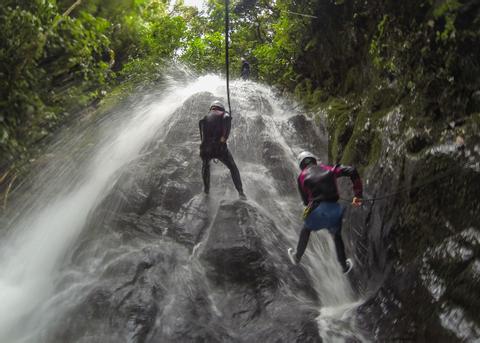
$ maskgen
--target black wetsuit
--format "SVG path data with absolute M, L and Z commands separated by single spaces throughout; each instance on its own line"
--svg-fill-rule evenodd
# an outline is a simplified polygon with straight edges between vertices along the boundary
M 241 71 L 241 76 L 243 80 L 247 80 L 249 79 L 250 71 L 250 65 L 247 61 L 243 61 Z
M 209 193 L 210 187 L 210 159 L 216 159 L 220 161 L 229 168 L 235 187 L 240 194 L 243 194 L 243 189 L 239 171 L 227 146 L 226 141 L 228 139 L 231 127 L 231 116 L 223 111 L 211 110 L 203 119 L 199 121 L 199 127 L 201 139 L 200 154 L 203 163 L 202 166 L 202 174 L 204 185 L 204 189 L 205 193 Z M 225 142 L 221 142 L 222 136 Z

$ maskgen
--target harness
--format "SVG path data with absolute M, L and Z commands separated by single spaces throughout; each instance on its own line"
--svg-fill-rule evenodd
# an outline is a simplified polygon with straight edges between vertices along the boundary
M 323 197 L 319 197 L 311 199 L 307 206 L 304 209 L 302 217 L 304 219 L 306 219 L 315 208 L 323 201 L 324 201 Z
M 324 194 L 322 194 L 318 196 L 311 199 L 310 200 L 308 204 L 304 209 L 302 217 L 305 220 L 311 213 L 315 208 L 319 206 L 319 204 L 323 201 L 328 201 L 328 200 Z M 336 169 L 338 165 L 335 165 L 332 170 L 325 174 L 325 180 L 328 177 L 326 176 L 335 178 L 335 169 Z

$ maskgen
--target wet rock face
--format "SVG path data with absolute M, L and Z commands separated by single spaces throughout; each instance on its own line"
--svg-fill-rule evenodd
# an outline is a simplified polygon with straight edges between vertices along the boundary
M 475 142 L 470 137 L 471 151 L 458 151 L 453 141 L 428 148 L 433 142 L 422 143 L 415 128 L 403 132 L 397 120 L 400 116 L 390 115 L 385 121 L 383 145 L 378 165 L 371 169 L 365 178 L 368 182 L 366 198 L 392 193 L 400 189 L 404 190 L 397 195 L 368 204 L 363 209 L 352 214 L 355 229 L 360 231 L 359 235 L 354 234 L 355 230 L 350 231 L 357 261 L 367 273 L 353 276 L 370 297 L 358 310 L 359 317 L 379 341 L 395 338 L 413 341 L 473 341 L 479 337 L 480 323 L 478 296 L 479 283 L 478 268 L 480 258 L 478 216 L 480 209 L 479 171 L 475 164 L 479 159 L 474 150 Z
M 411 129 L 407 131 L 406 148 L 409 153 L 418 153 L 428 146 L 432 144 L 433 140 L 425 130 Z
M 198 153 L 198 120 L 205 113 L 195 112 L 199 108 L 206 108 L 213 99 L 209 94 L 191 97 L 169 121 L 161 142 L 152 142 L 140 157 L 124 170 L 117 183 L 92 215 L 89 224 L 72 253 L 72 263 L 65 267 L 66 271 L 58 286 L 66 295 L 73 293 L 63 316 L 55 319 L 44 340 L 53 342 L 320 342 L 316 320 L 319 300 L 307 273 L 301 268 L 293 268 L 286 255 L 288 243 L 275 221 L 258 203 L 264 197 L 250 201 L 223 199 L 233 186 L 226 168 L 215 166 L 212 172 L 212 193 L 208 198 L 202 193 L 201 162 Z M 270 146 L 276 151 L 277 160 L 265 162 L 261 151 L 255 151 L 249 158 L 250 163 L 257 163 L 274 176 L 287 192 L 287 184 L 291 184 L 294 172 L 280 158 L 287 153 L 280 145 L 275 145 L 271 137 L 258 126 L 259 133 L 255 136 L 259 147 Z M 248 126 L 260 119 L 239 117 L 239 121 Z M 240 156 L 246 147 L 234 145 Z
M 262 282 L 269 282 L 274 280 L 263 280 L 266 278 L 272 278 L 273 265 L 269 266 L 266 257 L 268 254 L 262 242 L 261 236 L 256 231 L 256 227 L 271 233 L 272 223 L 265 220 L 261 221 L 257 220 L 257 214 L 254 208 L 238 201 L 229 204 L 225 203 L 221 204 L 205 245 L 202 258 L 212 266 L 211 277 L 219 282 L 225 279 L 234 282 L 241 282 L 250 283 L 262 280 Z
M 284 253 L 287 247 L 286 242 L 278 238 L 276 226 L 269 218 L 261 214 L 253 205 L 239 201 L 221 203 L 200 258 L 206 262 L 207 274 L 218 300 L 217 309 L 224 314 L 233 327 L 243 327 L 242 333 L 238 338 L 245 342 L 259 339 L 267 341 L 297 341 L 301 339 L 311 342 L 318 341 L 318 330 L 311 316 L 313 312 L 304 307 L 291 295 L 287 295 L 284 285 L 288 284 L 288 291 L 301 297 L 315 299 L 315 292 L 308 284 L 308 279 L 302 271 L 292 272 L 295 268 L 291 267 Z
M 272 179 L 275 181 L 276 188 L 279 193 L 283 195 L 290 194 L 295 185 L 292 181 L 295 179 L 295 175 L 289 165 L 286 165 L 285 161 L 288 160 L 282 147 L 278 143 L 270 141 L 264 141 L 263 144 L 262 159 L 264 163 L 268 168 L 271 174 Z
M 280 238 L 278 234 L 278 229 L 272 220 L 249 203 L 241 201 L 229 202 L 225 201 L 220 204 L 215 220 L 212 225 L 201 256 L 208 264 L 210 278 L 218 283 L 227 282 L 236 282 L 269 288 L 273 290 L 278 288 L 282 282 L 288 282 L 291 288 L 296 294 L 311 298 L 316 298 L 315 292 L 308 284 L 308 280 L 305 275 L 296 268 L 291 267 L 285 252 L 289 246 L 286 241 Z
M 294 142 L 302 146 L 306 150 L 313 152 L 327 163 L 328 149 L 328 134 L 325 127 L 321 123 L 317 128 L 317 125 L 312 125 L 312 122 L 306 119 L 305 115 L 295 115 L 289 119 L 287 123 L 292 129 L 288 131 L 292 134 L 288 137 Z

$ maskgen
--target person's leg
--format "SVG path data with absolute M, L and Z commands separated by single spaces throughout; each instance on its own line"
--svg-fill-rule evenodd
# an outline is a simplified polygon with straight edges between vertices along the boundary
M 342 267 L 343 271 L 347 271 L 346 257 L 345 252 L 345 248 L 342 237 L 341 236 L 341 230 L 340 230 L 335 234 L 333 235 L 335 246 L 338 261 Z
M 235 186 L 235 187 L 239 193 L 239 194 L 243 195 L 243 188 L 238 168 L 235 163 L 233 157 L 228 149 L 225 149 L 225 150 L 218 159 L 230 170 L 232 179 Z
M 337 258 L 344 272 L 348 269 L 347 266 L 345 251 L 345 247 L 341 235 L 342 221 L 344 210 L 342 206 L 335 202 L 321 202 L 310 214 L 305 221 L 305 227 L 319 229 L 326 228 L 333 236 Z
M 296 252 L 296 256 L 297 262 L 301 259 L 306 249 L 309 239 L 311 231 L 316 231 L 328 227 L 329 219 L 327 212 L 324 208 L 325 205 L 322 203 L 313 209 L 307 217 L 304 222 L 304 226 L 301 232 Z
M 298 263 L 301 259 L 306 249 L 309 239 L 311 231 L 311 230 L 308 229 L 304 227 L 301 231 L 296 251 L 296 259 Z
M 204 191 L 207 195 L 209 193 L 210 185 L 210 159 L 206 157 L 202 157 L 202 174 L 204 186 Z
M 333 205 L 332 203 L 330 212 L 331 218 L 331 222 L 329 230 L 333 237 L 337 258 L 344 272 L 348 269 L 346 256 L 345 251 L 345 246 L 341 235 L 342 227 L 343 214 L 345 209 L 341 206 L 337 204 Z

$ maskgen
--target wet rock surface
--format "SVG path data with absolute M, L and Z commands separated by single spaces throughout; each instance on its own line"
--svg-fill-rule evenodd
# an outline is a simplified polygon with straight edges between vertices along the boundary
M 378 164 L 368 170 L 365 198 L 371 198 L 392 194 L 383 199 L 367 203 L 362 210 L 350 212 L 352 227 L 348 232 L 357 263 L 365 273 L 360 275 L 358 269 L 352 277 L 361 293 L 366 294 L 367 300 L 357 310 L 358 318 L 377 340 L 434 341 L 450 342 L 459 341 L 476 341 L 480 332 L 480 318 L 478 314 L 478 295 L 479 235 L 478 216 L 480 212 L 478 155 L 475 151 L 475 138 L 469 137 L 470 151 L 459 150 L 452 140 L 435 146 L 431 140 L 424 140 L 426 133 L 403 129 L 404 118 L 400 107 L 385 117 L 381 128 L 383 141 Z
M 291 245 L 270 213 L 260 205 L 256 197 L 248 201 L 237 200 L 228 171 L 222 166 L 215 166 L 212 172 L 212 193 L 208 197 L 202 194 L 201 163 L 198 153 L 198 121 L 213 98 L 209 93 L 191 97 L 169 120 L 164 133 L 157 134 L 160 141 L 152 142 L 138 159 L 132 162 L 122 173 L 116 184 L 91 216 L 88 226 L 72 251 L 71 262 L 65 266 L 65 273 L 58 283 L 58 291 L 67 295 L 74 289 L 75 298 L 71 300 L 64 313 L 44 335 L 46 341 L 54 342 L 321 342 L 316 321 L 320 300 L 305 269 L 292 266 L 286 255 L 286 248 Z M 232 151 L 236 160 L 248 155 L 247 163 L 260 164 L 266 173 L 280 180 L 280 192 L 287 193 L 287 185 L 292 185 L 293 172 L 290 164 L 282 163 L 282 157 L 289 153 L 283 147 L 275 145 L 267 130 L 262 117 L 249 118 L 240 116 L 234 125 L 250 127 L 252 135 L 259 145 L 276 151 L 278 159 L 265 161 L 265 153 L 246 155 L 250 146 L 235 144 Z M 242 140 L 243 135 L 241 130 L 232 140 Z M 250 184 L 249 175 L 245 172 L 244 183 Z M 263 106 L 268 113 L 270 106 Z

